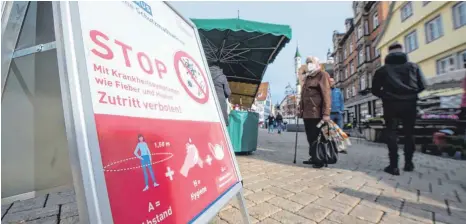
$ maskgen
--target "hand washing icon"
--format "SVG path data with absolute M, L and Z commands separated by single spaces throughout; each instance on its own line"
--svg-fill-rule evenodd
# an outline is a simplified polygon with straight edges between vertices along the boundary
M 191 143 L 191 139 L 189 139 L 189 141 L 186 145 L 186 151 L 187 153 L 183 164 L 181 168 L 180 173 L 185 177 L 187 177 L 190 169 L 197 165 L 202 168 L 203 166 L 203 160 L 200 158 L 198 149 L 197 148 L 194 144 Z
M 220 160 L 221 160 L 225 157 L 224 156 L 223 144 L 215 144 L 215 146 L 210 143 L 208 143 L 209 147 L 210 150 L 215 159 Z

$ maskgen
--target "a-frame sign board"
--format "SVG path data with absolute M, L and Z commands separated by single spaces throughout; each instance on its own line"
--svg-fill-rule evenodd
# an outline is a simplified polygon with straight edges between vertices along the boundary
M 224 205 L 235 196 L 239 199 L 244 222 L 249 222 L 242 192 L 241 177 L 227 132 L 198 33 L 194 24 L 165 2 L 2 2 L 2 93 L 8 78 L 9 69 L 15 58 L 55 49 L 57 54 L 60 85 L 71 164 L 81 223 L 206 223 L 214 217 Z M 39 4 L 51 13 L 36 12 L 37 15 L 53 21 L 54 39 L 46 43 L 22 49 L 17 49 L 18 38 L 23 29 L 31 29 L 22 25 L 27 14 L 32 13 L 31 4 Z

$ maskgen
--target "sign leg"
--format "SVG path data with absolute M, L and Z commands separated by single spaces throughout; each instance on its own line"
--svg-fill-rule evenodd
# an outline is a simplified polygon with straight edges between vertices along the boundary
M 239 203 L 240 210 L 243 218 L 243 223 L 248 224 L 250 224 L 251 223 L 249 217 L 247 210 L 247 209 L 244 196 L 243 194 L 243 190 L 241 188 L 240 192 L 238 192 L 236 196 Z

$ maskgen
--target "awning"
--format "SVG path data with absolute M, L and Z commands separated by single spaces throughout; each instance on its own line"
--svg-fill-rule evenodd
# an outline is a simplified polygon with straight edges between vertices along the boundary
M 192 19 L 199 31 L 206 57 L 209 63 L 215 62 L 219 62 L 230 84 L 232 91 L 232 95 L 231 100 L 233 104 L 240 104 L 246 107 L 251 107 L 262 79 L 268 65 L 273 62 L 281 49 L 290 41 L 292 34 L 290 26 L 258 22 L 239 19 L 234 19 Z

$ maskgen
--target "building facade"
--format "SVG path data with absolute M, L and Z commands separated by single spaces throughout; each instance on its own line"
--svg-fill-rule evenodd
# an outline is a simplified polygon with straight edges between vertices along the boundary
M 270 86 L 268 82 L 263 82 L 259 87 L 253 106 L 254 110 L 259 114 L 259 121 L 261 121 L 265 122 L 265 120 L 269 115 L 272 111 L 272 100 L 270 90 Z
M 391 2 L 389 16 L 384 30 L 376 46 L 380 51 L 383 59 L 388 53 L 388 46 L 397 42 L 403 45 L 405 51 L 408 55 L 409 60 L 418 64 L 426 77 L 429 78 L 466 68 L 466 2 L 462 1 L 451 2 L 447 1 L 435 2 L 437 1 L 401 2 Z
M 387 16 L 390 2 L 365 1 L 361 2 L 353 1 L 353 7 L 354 17 L 345 20 L 346 31 L 342 34 L 334 30 L 333 39 L 334 51 L 332 55 L 334 58 L 334 76 L 337 87 L 343 90 L 345 101 L 345 111 L 344 118 L 346 123 L 353 122 L 359 123 L 368 117 L 372 117 L 381 115 L 381 103 L 370 92 L 372 78 L 376 69 L 381 66 L 381 59 L 380 54 L 375 45 L 376 41 L 380 34 Z

